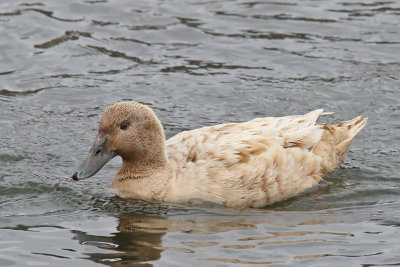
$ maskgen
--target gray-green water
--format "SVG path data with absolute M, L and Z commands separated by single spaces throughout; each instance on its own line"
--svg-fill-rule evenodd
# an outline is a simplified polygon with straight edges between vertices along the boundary
M 400 140 L 400 1 L 169 1 L 75 0 L 68 1 L 40 0 L 1 0 L 0 5 L 0 266 L 139 266 L 213 266 L 262 264 L 274 266 L 400 266 L 399 144 Z M 360 114 L 370 117 L 369 123 L 357 137 L 342 167 L 330 175 L 331 186 L 264 209 L 245 209 L 239 210 L 208 207 L 192 207 L 119 199 L 107 190 L 120 161 L 115 159 L 93 178 L 78 183 L 69 179 L 73 171 L 86 154 L 96 133 L 99 117 L 108 105 L 121 100 L 134 100 L 151 105 L 163 123 L 168 137 L 181 131 L 218 123 L 249 120 L 254 117 L 299 114 L 318 108 L 336 112 L 327 122 L 353 118 Z

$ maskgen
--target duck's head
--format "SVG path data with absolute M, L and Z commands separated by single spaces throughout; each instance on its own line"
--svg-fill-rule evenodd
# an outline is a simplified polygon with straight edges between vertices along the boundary
M 100 123 L 97 137 L 90 150 L 88 155 L 71 177 L 75 180 L 81 180 L 92 176 L 100 170 L 109 160 L 118 155 L 122 157 L 124 163 L 132 163 L 133 166 L 140 166 L 140 164 L 150 165 L 154 162 L 161 161 L 165 153 L 163 150 L 164 142 L 164 133 L 160 122 L 152 110 L 148 107 L 135 102 L 119 102 L 107 108 L 102 117 Z

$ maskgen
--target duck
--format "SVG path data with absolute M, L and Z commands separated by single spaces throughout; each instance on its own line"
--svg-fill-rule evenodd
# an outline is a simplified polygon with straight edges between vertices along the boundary
M 181 132 L 166 140 L 162 124 L 150 107 L 136 102 L 117 102 L 107 108 L 101 118 L 97 136 L 87 156 L 71 177 L 77 181 L 91 177 L 99 171 L 108 161 L 117 156 L 122 157 L 122 166 L 116 173 L 110 189 L 120 197 L 162 202 L 190 204 L 199 201 L 221 204 L 227 207 L 263 207 L 298 195 L 320 185 L 324 185 L 328 183 L 324 178 L 336 168 L 343 160 L 353 139 L 366 124 L 368 119 L 360 116 L 353 119 L 335 124 L 317 123 L 318 117 L 331 114 L 318 109 L 302 115 L 256 118 L 246 122 L 220 124 Z

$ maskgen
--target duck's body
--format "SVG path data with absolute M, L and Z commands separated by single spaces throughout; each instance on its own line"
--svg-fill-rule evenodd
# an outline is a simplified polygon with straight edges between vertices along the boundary
M 243 206 L 259 207 L 289 198 L 305 191 L 319 184 L 323 176 L 331 172 L 343 159 L 353 138 L 365 126 L 367 119 L 358 118 L 335 125 L 316 124 L 317 118 L 322 114 L 322 110 L 316 110 L 304 115 L 275 118 L 259 118 L 248 122 L 224 124 L 179 133 L 165 142 L 161 124 L 149 108 L 136 103 L 118 103 L 109 108 L 103 116 L 100 126 L 98 140 L 107 136 L 107 144 L 110 150 L 123 157 L 123 165 L 116 175 L 111 187 L 122 197 L 128 197 L 162 201 L 186 203 L 196 199 L 214 202 L 234 207 Z M 127 121 L 131 112 L 135 113 L 135 119 L 130 122 L 131 134 L 121 143 L 121 136 L 112 129 L 113 124 L 120 126 L 122 121 Z M 118 119 L 124 114 L 122 119 Z

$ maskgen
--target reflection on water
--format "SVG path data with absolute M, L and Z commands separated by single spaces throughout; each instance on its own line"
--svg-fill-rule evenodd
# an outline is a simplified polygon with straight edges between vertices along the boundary
M 400 134 L 399 25 L 400 1 L 361 1 L 173 1 L 78 0 L 62 1 L 40 0 L 1 0 L 0 8 L 0 266 L 100 266 L 104 265 L 215 266 L 259 264 L 277 266 L 400 266 L 399 224 L 400 218 L 399 186 L 400 151 L 397 147 Z M 77 183 L 70 181 L 71 173 L 85 155 L 105 107 L 120 100 L 135 100 L 151 106 L 163 123 L 168 138 L 181 131 L 219 123 L 250 120 L 255 117 L 301 114 L 320 107 L 335 112 L 326 122 L 335 122 L 361 115 L 370 117 L 369 123 L 356 138 L 342 167 L 328 177 L 331 185 L 265 208 L 236 210 L 205 206 L 182 206 L 121 199 L 106 191 L 121 159 L 115 159 L 93 178 Z
M 351 218 L 344 213 L 340 215 L 343 221 L 332 221 L 332 216 L 319 213 L 295 213 L 266 212 L 263 216 L 259 214 L 226 215 L 208 214 L 176 215 L 167 217 L 150 215 L 128 214 L 119 214 L 115 233 L 110 236 L 98 236 L 90 234 L 91 230 L 87 233 L 82 231 L 71 231 L 74 235 L 73 239 L 78 239 L 80 244 L 103 249 L 107 252 L 84 253 L 93 261 L 113 266 L 119 266 L 120 262 L 146 265 L 150 262 L 168 263 L 171 257 L 176 257 L 181 264 L 190 263 L 195 259 L 199 261 L 232 263 L 259 264 L 291 263 L 302 264 L 311 259 L 335 257 L 354 258 L 371 257 L 378 260 L 385 254 L 381 246 L 371 246 L 362 250 L 354 250 L 353 246 L 366 241 L 387 240 L 387 233 L 382 233 L 382 226 L 365 223 L 350 223 Z M 364 229 L 374 229 L 374 232 L 366 231 Z M 393 234 L 399 234 L 395 228 Z M 344 222 L 348 225 L 339 225 Z M 345 260 L 348 264 L 352 261 Z

